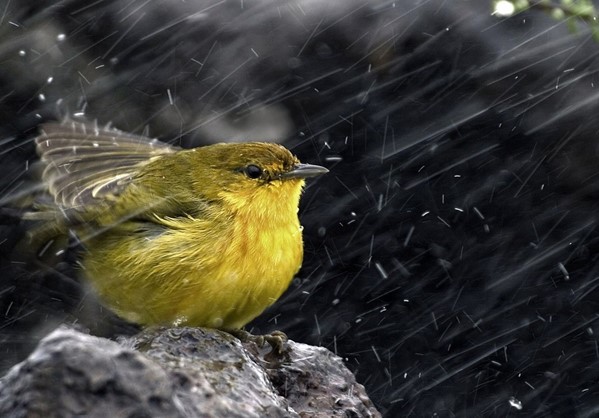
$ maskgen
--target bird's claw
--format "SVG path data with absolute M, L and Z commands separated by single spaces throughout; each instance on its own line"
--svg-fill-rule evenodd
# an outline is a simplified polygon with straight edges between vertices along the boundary
M 272 350 L 271 353 L 278 355 L 283 354 L 287 349 L 286 345 L 288 338 L 284 332 L 280 331 L 273 331 L 272 333 L 263 335 L 254 335 L 242 329 L 230 332 L 230 333 L 242 342 L 253 342 L 261 348 L 267 343 L 271 346 Z

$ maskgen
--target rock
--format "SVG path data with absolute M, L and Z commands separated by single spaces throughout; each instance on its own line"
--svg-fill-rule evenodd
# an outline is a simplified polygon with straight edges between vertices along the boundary
M 0 381 L 0 417 L 64 417 L 75 416 L 98 417 L 323 417 L 381 417 L 363 389 L 339 358 L 326 349 L 288 341 L 289 350 L 279 357 L 251 343 L 241 343 L 229 334 L 215 330 L 193 328 L 151 329 L 119 342 L 91 336 L 65 327 L 60 327 L 41 341 L 38 347 L 26 360 L 12 368 Z

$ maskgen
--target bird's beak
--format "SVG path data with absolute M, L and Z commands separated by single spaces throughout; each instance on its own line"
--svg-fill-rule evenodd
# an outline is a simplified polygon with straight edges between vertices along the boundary
M 293 167 L 293 169 L 285 173 L 281 174 L 281 179 L 299 179 L 313 177 L 321 175 L 327 173 L 329 170 L 324 167 L 316 165 L 308 164 L 298 164 Z

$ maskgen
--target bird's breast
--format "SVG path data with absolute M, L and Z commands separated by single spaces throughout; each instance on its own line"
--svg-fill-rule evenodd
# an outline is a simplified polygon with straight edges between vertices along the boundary
M 239 299 L 235 305 L 235 310 L 241 322 L 248 322 L 277 300 L 286 289 L 301 266 L 303 255 L 302 233 L 299 221 L 296 216 L 287 222 L 282 223 L 256 222 L 256 219 L 236 219 L 233 233 L 234 237 L 227 249 L 226 259 L 231 261 L 223 266 L 221 277 L 223 283 L 236 288 Z M 247 321 L 246 315 L 251 317 Z
M 242 222 L 237 227 L 239 240 L 231 249 L 231 258 L 236 260 L 239 266 L 249 275 L 257 278 L 264 277 L 271 277 L 276 281 L 281 277 L 287 277 L 294 274 L 300 267 L 303 255 L 302 234 L 301 227 L 297 219 L 284 224 L 270 225 L 266 223 Z

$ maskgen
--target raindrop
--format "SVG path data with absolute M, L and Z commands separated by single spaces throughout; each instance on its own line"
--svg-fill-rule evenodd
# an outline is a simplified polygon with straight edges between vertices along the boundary
M 496 2 L 494 6 L 494 10 L 492 14 L 497 16 L 500 17 L 508 17 L 513 15 L 515 11 L 515 5 L 510 1 L 505 0 L 501 0 Z
M 523 409 L 523 405 L 522 404 L 519 400 L 512 396 L 513 397 L 510 397 L 508 401 L 510 405 L 518 410 L 522 410 Z
M 564 280 L 569 280 L 570 278 L 569 274 L 566 268 L 562 262 L 559 262 L 558 265 L 559 270 L 561 271 L 564 276 Z
M 388 277 L 388 275 L 386 271 L 382 265 L 379 262 L 375 262 L 375 266 L 382 278 L 383 279 L 387 279 Z

